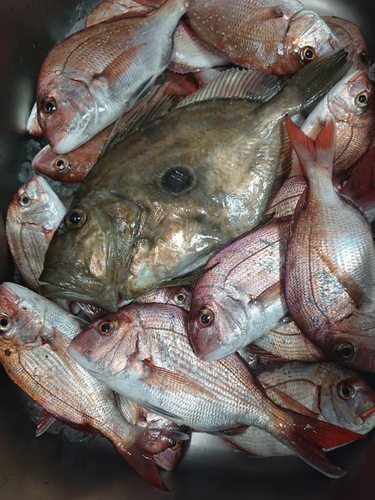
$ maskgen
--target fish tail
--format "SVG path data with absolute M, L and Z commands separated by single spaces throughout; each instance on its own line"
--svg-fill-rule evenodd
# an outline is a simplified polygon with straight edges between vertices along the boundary
M 283 443 L 307 463 L 320 472 L 331 478 L 339 478 L 347 473 L 330 462 L 323 450 L 328 450 L 354 441 L 358 439 L 363 439 L 365 436 L 344 428 L 286 409 L 286 413 L 291 419 L 289 425 L 283 425 L 275 426 L 275 432 L 271 432 L 277 439 Z
M 326 124 L 315 140 L 308 137 L 287 115 L 285 122 L 289 137 L 293 147 L 298 157 L 304 177 L 309 177 L 309 171 L 312 166 L 321 168 L 326 168 L 330 179 L 332 174 L 334 154 L 335 150 L 336 139 L 335 122 L 333 118 L 328 119 Z
M 342 79 L 349 69 L 351 65 L 347 60 L 347 53 L 342 49 L 336 49 L 323 56 L 317 58 L 297 73 L 290 79 L 288 84 L 295 85 L 300 91 L 303 102 L 303 107 L 306 108 L 326 94 L 336 83 Z
M 164 490 L 168 490 L 161 478 L 157 464 L 153 457 L 170 448 L 173 448 L 179 442 L 188 440 L 189 436 L 179 431 L 167 429 L 150 429 L 133 426 L 131 443 L 129 445 L 129 437 L 127 432 L 124 440 L 120 440 L 112 441 L 117 451 L 138 474 L 146 481 L 157 488 Z

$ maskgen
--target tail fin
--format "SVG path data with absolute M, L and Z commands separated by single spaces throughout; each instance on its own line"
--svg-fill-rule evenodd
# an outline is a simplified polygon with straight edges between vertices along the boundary
M 288 84 L 295 85 L 301 92 L 303 99 L 303 105 L 305 109 L 325 95 L 347 72 L 351 68 L 351 63 L 347 61 L 347 53 L 342 49 L 336 49 L 321 57 L 317 58 L 308 65 L 296 73 L 291 79 Z
M 336 140 L 336 133 L 335 122 L 333 118 L 329 119 L 315 141 L 309 137 L 295 125 L 291 119 L 287 116 L 285 120 L 286 127 L 293 147 L 298 157 L 304 177 L 309 177 L 309 166 L 312 165 L 319 167 L 327 167 L 330 179 L 332 176 L 333 162 Z
M 150 429 L 134 426 L 133 432 L 134 438 L 133 443 L 129 446 L 128 442 L 124 445 L 124 441 L 112 440 L 116 449 L 119 453 L 136 472 L 145 480 L 152 485 L 162 490 L 168 490 L 161 478 L 157 464 L 154 459 L 154 455 L 156 455 L 156 461 L 159 462 L 160 454 L 164 451 L 170 448 L 175 448 L 177 443 L 188 440 L 189 436 L 181 432 L 168 429 Z
M 349 430 L 311 417 L 286 410 L 287 414 L 293 419 L 293 423 L 288 430 L 286 426 L 276 427 L 276 432 L 272 433 L 276 438 L 287 446 L 310 465 L 327 476 L 333 478 L 339 478 L 347 473 L 330 462 L 323 450 L 328 450 L 366 437 L 362 435 Z

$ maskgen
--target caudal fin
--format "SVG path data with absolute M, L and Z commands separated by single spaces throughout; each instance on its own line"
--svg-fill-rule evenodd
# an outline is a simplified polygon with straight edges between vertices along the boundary
M 167 489 L 160 475 L 157 463 L 160 463 L 160 457 L 162 453 L 169 449 L 175 448 L 178 443 L 183 442 L 189 439 L 188 435 L 181 432 L 168 429 L 150 429 L 134 426 L 133 434 L 134 438 L 132 444 L 112 441 L 116 449 L 119 453 L 136 472 L 146 481 L 157 488 L 163 490 Z
M 290 140 L 299 160 L 304 177 L 310 178 L 313 168 L 326 169 L 330 178 L 332 176 L 333 162 L 336 140 L 336 132 L 334 119 L 330 118 L 316 139 L 315 141 L 309 137 L 295 125 L 291 119 L 287 116 L 285 120 L 286 127 Z
M 293 419 L 293 425 L 289 426 L 281 426 L 273 435 L 287 446 L 310 465 L 330 478 L 339 478 L 347 473 L 333 464 L 326 456 L 323 450 L 327 450 L 364 438 L 364 436 L 355 432 L 349 430 L 311 417 L 286 410 L 287 414 Z

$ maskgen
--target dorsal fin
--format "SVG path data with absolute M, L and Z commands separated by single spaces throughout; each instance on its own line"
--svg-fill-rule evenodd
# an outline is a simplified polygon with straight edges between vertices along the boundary
M 169 95 L 165 95 L 159 100 L 146 110 L 147 102 L 137 111 L 134 114 L 129 121 L 124 124 L 114 135 L 110 134 L 109 138 L 103 148 L 99 157 L 100 158 L 106 154 L 120 142 L 144 126 L 167 114 L 171 107 L 173 97 Z M 114 125 L 114 129 L 118 126 L 118 120 Z
M 283 86 L 285 80 L 279 77 L 255 70 L 241 69 L 234 68 L 223 72 L 202 88 L 179 103 L 177 107 L 182 107 L 196 102 L 222 98 L 229 98 L 248 99 L 258 103 L 266 102 L 279 92 Z

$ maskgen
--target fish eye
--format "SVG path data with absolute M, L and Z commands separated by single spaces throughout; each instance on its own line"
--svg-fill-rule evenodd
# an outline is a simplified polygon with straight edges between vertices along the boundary
M 115 327 L 115 322 L 110 320 L 105 320 L 101 322 L 100 322 L 97 328 L 98 332 L 102 335 L 106 336 L 111 334 L 113 331 Z
M 200 313 L 198 321 L 199 321 L 199 325 L 204 328 L 209 326 L 213 323 L 214 319 L 214 313 L 209 309 L 203 309 Z
M 355 103 L 358 107 L 363 108 L 367 107 L 367 106 L 369 103 L 369 95 L 368 91 L 362 91 L 357 95 L 355 99 Z
M 57 105 L 56 101 L 53 97 L 47 96 L 43 98 L 42 103 L 42 108 L 45 114 L 50 114 L 54 113 L 57 109 Z
M 302 48 L 300 54 L 301 60 L 304 62 L 309 62 L 316 58 L 316 53 L 315 49 L 309 46 L 305 46 L 307 47 Z
M 342 360 L 349 361 L 353 359 L 354 358 L 355 350 L 352 344 L 350 343 L 343 343 L 338 345 L 335 349 L 337 353 L 341 358 Z
M 174 452 L 178 452 L 180 449 L 180 443 L 177 441 L 171 440 L 171 447 L 170 445 L 169 449 Z
M 26 192 L 24 192 L 20 194 L 19 199 L 19 203 L 20 205 L 25 207 L 25 206 L 29 205 L 30 201 L 31 201 L 29 197 Z
M 9 331 L 12 325 L 10 318 L 4 315 L 1 315 L 0 318 L 0 333 L 5 333 Z
M 53 163 L 53 167 L 60 173 L 70 170 L 71 166 L 70 162 L 68 158 L 63 156 L 59 156 L 59 157 L 55 159 Z
M 179 292 L 181 293 L 175 294 L 173 299 L 174 301 L 177 305 L 181 305 L 185 303 L 187 298 L 187 296 L 185 292 Z
M 65 217 L 65 222 L 68 227 L 73 228 L 78 228 L 82 226 L 86 220 L 86 217 L 84 211 L 76 208 L 77 209 L 72 209 Z
M 188 167 L 180 166 L 176 166 L 178 167 L 173 167 L 164 172 L 159 181 L 162 188 L 166 193 L 178 196 L 187 192 L 194 187 L 195 179 L 193 174 Z
M 365 52 L 367 51 L 361 51 L 359 54 L 359 61 L 364 65 L 368 65 L 369 63 L 369 58 L 367 53 Z
M 353 397 L 355 393 L 355 389 L 350 385 L 343 383 L 342 383 L 338 385 L 337 390 L 339 397 L 344 400 L 349 400 Z

